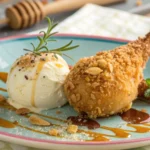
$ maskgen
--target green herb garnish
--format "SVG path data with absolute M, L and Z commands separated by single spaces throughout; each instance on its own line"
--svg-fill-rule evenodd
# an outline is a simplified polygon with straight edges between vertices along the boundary
M 148 78 L 147 80 L 146 78 L 146 82 L 148 86 L 149 88 L 150 86 L 150 78 Z
M 144 96 L 147 98 L 149 98 L 150 96 L 150 78 L 148 78 L 147 80 L 146 78 L 146 83 L 148 87 L 148 89 L 144 92 Z
M 149 88 L 144 92 L 144 96 L 147 98 L 149 98 L 150 96 L 150 88 Z
M 37 36 L 38 40 L 39 40 L 39 44 L 35 47 L 35 46 L 32 42 L 31 44 L 33 48 L 33 50 L 25 49 L 23 50 L 28 51 L 29 51 L 36 55 L 40 55 L 40 53 L 52 53 L 62 55 L 64 55 L 70 58 L 72 58 L 62 52 L 66 51 L 71 50 L 78 47 L 80 45 L 72 46 L 71 45 L 73 41 L 71 41 L 67 44 L 59 48 L 53 49 L 48 49 L 47 44 L 47 43 L 53 41 L 57 41 L 53 39 L 50 39 L 50 36 L 51 38 L 54 34 L 58 33 L 56 32 L 51 33 L 51 32 L 53 29 L 57 24 L 53 24 L 53 22 L 49 19 L 51 18 L 46 17 L 46 18 L 48 22 L 48 28 L 46 32 L 42 31 L 39 33 L 43 33 L 43 36 Z M 55 57 L 57 57 L 56 54 Z

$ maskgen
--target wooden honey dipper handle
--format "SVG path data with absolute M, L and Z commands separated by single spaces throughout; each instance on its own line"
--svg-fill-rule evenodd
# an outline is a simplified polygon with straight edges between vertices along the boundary
M 108 4 L 120 2 L 124 1 L 126 0 L 58 0 L 55 2 L 50 3 L 46 5 L 45 5 L 44 9 L 45 13 L 45 15 L 59 13 L 73 10 L 77 9 L 83 6 L 88 3 L 92 3 L 100 5 L 108 5 Z
M 51 14 L 59 13 L 73 10 L 77 9 L 81 7 L 87 3 L 92 3 L 96 4 L 105 5 L 112 3 L 126 1 L 124 0 L 58 0 L 54 2 L 52 2 L 46 5 L 42 5 L 44 4 L 40 1 L 38 0 L 23 0 L 19 2 L 11 7 L 10 7 L 6 9 L 6 19 L 0 20 L 0 24 L 3 24 L 8 23 L 10 27 L 14 29 L 18 29 L 25 28 L 31 26 L 36 23 L 43 19 L 46 15 Z
M 0 21 L 0 25 L 3 24 L 7 24 L 9 21 L 9 19 L 7 18 L 2 19 Z

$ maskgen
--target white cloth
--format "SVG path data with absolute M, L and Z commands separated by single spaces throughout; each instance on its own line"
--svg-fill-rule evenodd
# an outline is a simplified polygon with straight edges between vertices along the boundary
M 72 33 L 79 34 L 96 35 L 112 37 L 121 38 L 125 39 L 132 40 L 136 39 L 138 36 L 142 36 L 149 32 L 150 32 L 150 18 L 133 14 L 126 12 L 118 10 L 100 6 L 92 4 L 87 4 L 82 8 L 59 24 L 54 30 L 59 32 L 60 33 Z M 38 33 L 39 33 L 39 31 L 35 31 L 29 34 Z M 39 30 L 41 31 L 42 30 L 46 31 L 46 28 Z

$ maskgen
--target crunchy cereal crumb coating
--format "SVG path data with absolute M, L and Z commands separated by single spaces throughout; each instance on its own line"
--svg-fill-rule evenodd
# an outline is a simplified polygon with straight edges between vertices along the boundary
M 58 130 L 53 128 L 54 129 L 49 130 L 48 133 L 52 136 L 58 136 L 59 135 L 59 131 Z
M 45 126 L 50 126 L 50 122 L 47 121 L 35 115 L 31 115 L 29 118 L 30 123 L 34 125 Z
M 67 130 L 67 132 L 73 134 L 77 132 L 78 130 L 78 126 L 76 125 L 68 125 Z
M 89 57 L 80 59 L 72 69 L 69 74 L 65 82 L 64 86 L 64 90 L 70 104 L 79 112 L 86 112 L 90 117 L 94 118 L 102 116 L 107 116 L 126 111 L 131 107 L 133 99 L 135 100 L 138 94 L 138 86 L 143 78 L 143 70 L 145 65 L 148 60 L 150 53 L 150 34 L 146 34 L 148 35 L 144 38 L 140 38 L 137 40 L 126 45 L 118 47 L 112 50 L 108 51 L 99 52 L 94 56 Z

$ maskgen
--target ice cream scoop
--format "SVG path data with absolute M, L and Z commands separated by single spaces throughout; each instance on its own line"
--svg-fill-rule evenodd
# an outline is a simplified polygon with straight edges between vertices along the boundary
M 46 109 L 50 109 L 54 108 L 59 107 L 65 104 L 67 101 L 64 95 L 63 88 L 63 84 L 65 79 L 69 72 L 69 68 L 65 60 L 60 56 L 56 54 L 50 53 L 41 53 L 41 55 L 36 55 L 32 53 L 29 53 L 25 55 L 16 60 L 12 66 L 8 76 L 7 83 L 8 94 L 9 96 L 8 102 L 13 106 L 18 109 L 21 108 L 28 108 L 32 111 L 37 112 Z

